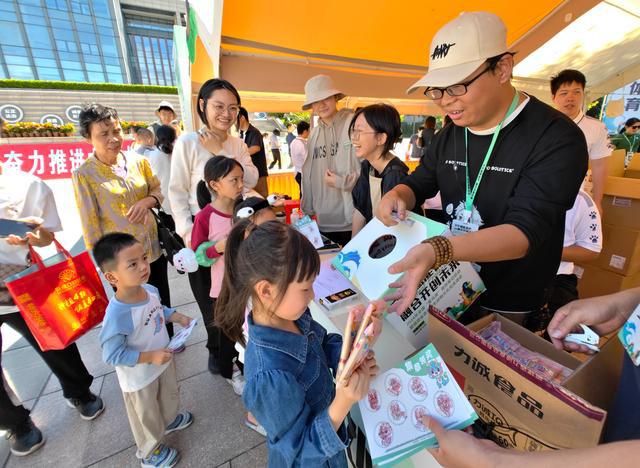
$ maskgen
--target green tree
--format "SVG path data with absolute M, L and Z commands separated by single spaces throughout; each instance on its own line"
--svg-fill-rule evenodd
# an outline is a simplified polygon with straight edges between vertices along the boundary
M 307 111 L 303 111 L 301 112 L 277 113 L 268 113 L 269 117 L 277 118 L 282 120 L 285 126 L 289 126 L 291 124 L 296 125 L 301 121 L 305 121 L 310 122 L 310 113 Z

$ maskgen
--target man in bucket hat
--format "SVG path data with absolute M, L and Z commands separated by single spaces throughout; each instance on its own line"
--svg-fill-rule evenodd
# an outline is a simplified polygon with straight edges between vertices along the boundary
M 358 177 L 360 167 L 351 144 L 348 129 L 353 113 L 350 109 L 337 110 L 337 102 L 346 96 L 335 87 L 331 78 L 325 75 L 317 75 L 308 80 L 305 86 L 306 99 L 302 110 L 313 109 L 313 113 L 319 117 L 318 124 L 312 130 L 307 143 L 308 155 L 302 168 L 302 194 L 301 209 L 305 214 L 316 215 L 320 230 L 324 235 L 340 245 L 344 245 L 350 240 L 353 214 L 352 189 Z
M 410 250 L 404 259 L 389 268 L 392 273 L 406 273 L 395 286 L 398 290 L 389 298 L 398 300 L 393 308 L 401 314 L 415 297 L 417 285 L 431 269 L 453 260 L 475 262 L 488 291 L 463 316 L 463 322 L 494 311 L 521 322 L 528 312 L 536 310 L 542 305 L 544 289 L 553 279 L 561 260 L 565 214 L 573 205 L 587 168 L 586 140 L 579 128 L 567 117 L 533 97 L 518 91 L 510 84 L 515 59 L 506 44 L 506 27 L 498 16 L 485 12 L 464 13 L 441 28 L 431 42 L 428 73 L 410 88 L 409 93 L 421 87 L 427 99 L 433 100 L 454 123 L 443 128 L 435 137 L 416 171 L 383 197 L 376 215 L 387 225 L 395 224 L 393 210 L 403 219 L 408 210 L 441 192 L 444 213 L 454 237 L 430 239 Z

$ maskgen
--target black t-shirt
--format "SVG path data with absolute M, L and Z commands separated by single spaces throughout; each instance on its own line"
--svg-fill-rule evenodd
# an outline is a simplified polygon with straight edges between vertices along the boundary
M 251 125 L 250 124 L 245 134 L 244 140 L 247 147 L 257 146 L 261 147 L 259 151 L 251 155 L 252 162 L 258 171 L 259 177 L 268 176 L 268 171 L 263 139 L 259 130 Z
M 529 252 L 521 259 L 480 264 L 480 274 L 488 291 L 482 296 L 481 304 L 492 309 L 506 311 L 532 311 L 542 304 L 544 288 L 550 284 L 558 269 L 563 245 L 565 214 L 573 205 L 587 169 L 588 155 L 584 134 L 569 118 L 531 96 L 530 101 L 511 122 L 502 128 L 475 198 L 474 205 L 482 219 L 481 229 L 503 224 L 510 224 L 519 228 L 528 238 L 530 245 Z M 463 212 L 465 201 L 465 151 L 464 128 L 449 124 L 436 135 L 416 171 L 402 181 L 413 190 L 419 204 L 441 192 L 442 206 L 449 223 Z M 493 135 L 480 136 L 469 132 L 470 185 L 473 186 Z

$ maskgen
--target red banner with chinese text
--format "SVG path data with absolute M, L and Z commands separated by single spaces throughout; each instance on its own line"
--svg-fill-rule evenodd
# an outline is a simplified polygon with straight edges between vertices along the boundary
M 0 144 L 0 162 L 7 171 L 18 169 L 37 176 L 42 179 L 61 179 L 70 178 L 73 170 L 79 167 L 93 151 L 92 145 L 83 141 L 76 142 L 45 143 L 29 144 Z M 122 150 L 127 151 L 133 143 L 133 140 L 124 140 Z

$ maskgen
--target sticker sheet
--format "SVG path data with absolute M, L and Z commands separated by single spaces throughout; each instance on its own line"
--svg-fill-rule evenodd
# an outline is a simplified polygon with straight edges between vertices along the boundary
M 477 419 L 477 415 L 461 390 L 433 345 L 430 344 L 400 365 L 382 374 L 372 381 L 367 397 L 359 402 L 370 452 L 374 465 L 388 465 L 397 463 L 422 449 L 433 446 L 437 443 L 435 437 L 422 422 L 422 416 L 430 416 L 435 418 L 447 429 L 461 429 L 467 427 Z

